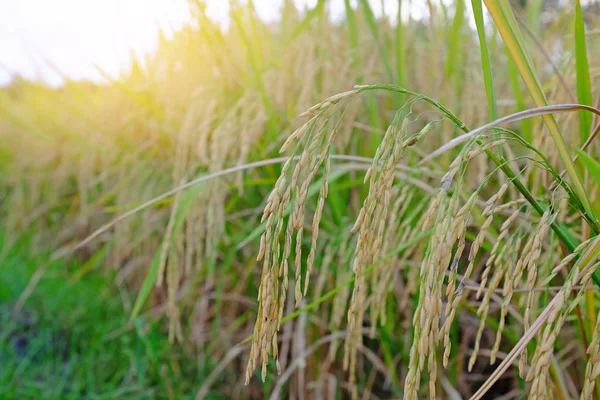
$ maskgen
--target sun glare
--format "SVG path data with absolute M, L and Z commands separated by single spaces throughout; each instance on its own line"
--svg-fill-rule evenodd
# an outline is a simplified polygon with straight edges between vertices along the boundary
M 156 44 L 158 25 L 168 32 L 184 24 L 189 18 L 189 10 L 185 0 L 52 0 L 21 0 L 13 2 L 5 2 L 0 13 L 0 83 L 4 83 L 15 73 L 30 79 L 40 79 L 52 84 L 59 84 L 62 80 L 61 75 L 74 79 L 100 79 L 101 74 L 95 66 L 111 74 L 117 74 L 125 67 L 131 51 L 138 53 L 151 51 Z
M 186 0 L 20 0 L 12 2 L 4 2 L 0 15 L 0 85 L 8 83 L 14 75 L 20 75 L 28 79 L 43 81 L 51 85 L 60 85 L 65 77 L 76 80 L 83 79 L 101 81 L 103 73 L 117 75 L 128 68 L 132 52 L 138 56 L 153 50 L 156 46 L 159 27 L 167 35 L 190 20 L 190 11 Z M 208 15 L 225 26 L 228 24 L 229 0 L 205 0 Z M 282 0 L 254 0 L 256 12 L 264 20 L 273 20 L 278 17 Z M 397 12 L 397 0 L 371 1 L 375 15 L 380 15 L 384 13 L 394 19 Z M 344 19 L 344 0 L 335 0 L 328 3 L 330 15 L 335 19 Z M 302 9 L 315 6 L 317 0 L 295 0 L 296 5 Z M 411 13 L 419 14 L 419 7 L 413 7 Z

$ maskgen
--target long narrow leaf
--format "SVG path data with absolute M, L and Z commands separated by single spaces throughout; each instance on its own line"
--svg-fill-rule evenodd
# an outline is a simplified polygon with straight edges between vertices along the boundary
M 345 8 L 348 25 L 350 40 L 352 47 L 353 62 L 357 77 L 357 83 L 362 84 L 364 80 L 362 62 L 359 51 L 358 28 L 355 11 L 352 7 L 349 0 L 345 0 Z M 379 117 L 375 95 L 373 93 L 369 93 L 365 100 L 368 112 L 370 125 L 377 129 L 381 129 L 381 120 Z M 374 153 L 378 145 L 377 138 L 371 136 L 368 140 L 368 145 Z
M 457 61 L 461 58 L 460 49 L 460 45 L 462 42 L 461 35 L 465 21 L 465 9 L 464 0 L 458 0 L 456 3 L 454 18 L 449 32 L 448 43 L 449 43 L 448 54 L 445 65 L 445 76 L 448 81 L 453 81 L 458 84 L 460 80 L 454 77 L 455 69 L 461 64 Z
M 406 60 L 406 45 L 405 36 L 404 25 L 402 21 L 402 0 L 398 0 L 398 6 L 396 34 L 397 66 L 397 77 L 398 85 L 402 87 L 406 86 L 406 73 L 407 69 Z
M 491 67 L 491 63 L 488 49 L 483 18 L 483 13 L 482 0 L 472 0 L 472 6 L 478 34 L 480 46 L 482 67 L 487 99 L 488 101 L 488 107 L 490 115 L 490 120 L 496 120 L 498 116 L 497 104 Z
M 575 21 L 575 49 L 576 61 L 577 83 L 577 99 L 580 104 L 592 105 L 592 98 L 591 87 L 586 46 L 585 27 L 580 2 L 581 1 L 577 0 L 576 4 Z M 582 111 L 579 116 L 580 118 L 580 145 L 584 143 L 590 133 L 591 127 L 591 115 Z
M 589 176 L 593 178 L 600 185 L 600 163 L 594 159 L 586 153 L 578 149 L 575 149 L 579 156 L 579 159 L 585 167 L 589 173 Z

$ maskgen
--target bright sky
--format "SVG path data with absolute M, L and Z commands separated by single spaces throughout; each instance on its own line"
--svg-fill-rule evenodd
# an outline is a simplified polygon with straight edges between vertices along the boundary
M 52 85 L 61 85 L 62 79 L 58 71 L 73 79 L 103 80 L 95 65 L 112 75 L 118 75 L 123 69 L 127 69 L 131 50 L 138 54 L 151 52 L 156 47 L 158 27 L 162 27 L 167 34 L 189 22 L 191 18 L 186 0 L 0 0 L 0 85 L 8 83 L 15 72 L 31 80 L 42 80 Z M 283 0 L 254 0 L 258 15 L 265 20 L 277 19 Z M 228 18 L 229 0 L 205 0 L 208 14 L 226 26 Z M 398 0 L 368 0 L 377 16 L 384 12 L 393 19 L 397 14 Z M 334 19 L 344 17 L 344 0 L 329 0 L 330 14 Z M 425 0 L 412 0 L 410 13 L 413 18 L 421 18 L 425 12 Z M 300 8 L 315 7 L 318 0 L 293 0 Z M 355 7 L 357 0 L 350 0 Z M 572 0 L 560 0 L 567 3 Z M 436 0 L 447 2 L 451 0 Z M 590 3 L 586 0 L 581 3 Z
M 31 80 L 42 80 L 52 85 L 60 85 L 62 81 L 59 71 L 73 79 L 103 80 L 95 65 L 112 75 L 116 75 L 127 66 L 131 50 L 138 54 L 150 52 L 156 45 L 159 25 L 168 33 L 191 20 L 186 0 L 0 0 L 0 85 L 8 83 L 15 72 Z M 256 9 L 261 18 L 271 20 L 276 19 L 283 0 L 255 0 Z M 228 0 L 206 0 L 207 13 L 226 25 L 228 17 Z M 376 15 L 381 15 L 383 3 L 386 15 L 396 15 L 398 0 L 370 0 Z M 329 2 L 331 15 L 335 18 L 344 15 L 344 0 L 333 0 Z M 318 0 L 294 0 L 299 7 L 313 7 Z

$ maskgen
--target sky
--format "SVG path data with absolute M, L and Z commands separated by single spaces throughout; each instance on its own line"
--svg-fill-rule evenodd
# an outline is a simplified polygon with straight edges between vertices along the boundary
M 8 84 L 15 73 L 31 80 L 40 80 L 54 86 L 61 86 L 63 74 L 75 80 L 103 81 L 102 75 L 98 68 L 113 76 L 129 68 L 130 55 L 132 51 L 137 54 L 149 53 L 156 47 L 159 27 L 167 34 L 190 22 L 191 18 L 186 0 L 0 0 L 0 85 Z M 263 20 L 273 20 L 277 18 L 283 0 L 254 0 L 257 12 Z M 205 0 L 209 15 L 227 26 L 229 0 Z M 392 18 L 397 15 L 398 0 L 368 0 L 377 16 L 381 16 L 383 12 Z M 418 19 L 426 13 L 425 0 L 413 0 L 409 2 L 411 17 Z M 330 14 L 334 19 L 344 17 L 344 0 L 329 0 Z M 294 0 L 299 8 L 314 7 L 318 0 Z M 357 0 L 350 0 L 351 4 L 356 5 Z M 439 0 L 447 3 L 452 0 Z
M 138 54 L 151 52 L 157 44 L 158 27 L 168 34 L 190 21 L 190 13 L 186 0 L 0 0 L 0 85 L 8 84 L 15 73 L 31 80 L 40 80 L 54 86 L 61 86 L 63 74 L 74 80 L 86 79 L 96 81 L 103 81 L 102 75 L 98 68 L 114 76 L 124 69 L 128 69 L 131 51 Z M 254 0 L 258 15 L 265 20 L 277 19 L 282 0 Z M 227 24 L 228 0 L 206 0 L 208 14 L 225 25 Z M 396 15 L 398 0 L 370 0 L 374 11 L 379 16 L 382 12 L 382 5 L 386 15 Z M 342 17 L 344 13 L 344 0 L 332 0 L 329 4 L 332 18 Z M 313 7 L 318 0 L 294 0 L 299 7 Z M 412 13 L 419 13 L 419 7 L 413 7 Z

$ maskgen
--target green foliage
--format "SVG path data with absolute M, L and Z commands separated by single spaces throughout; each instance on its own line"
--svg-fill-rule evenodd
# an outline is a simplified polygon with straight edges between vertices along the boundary
M 176 398 L 192 398 L 193 383 L 197 373 L 193 367 L 193 361 L 183 354 L 181 350 L 172 348 L 162 332 L 159 324 L 140 318 L 129 324 L 126 312 L 111 277 L 97 274 L 88 274 L 83 279 L 68 283 L 72 274 L 80 269 L 76 264 L 67 266 L 53 262 L 22 309 L 14 309 L 15 303 L 34 274 L 45 260 L 45 255 L 30 259 L 31 239 L 25 238 L 18 241 L 4 260 L 0 277 L 0 385 L 0 398 L 37 399 L 107 399 L 127 397 L 133 399 Z
M 576 4 L 575 21 L 575 50 L 577 78 L 577 96 L 579 104 L 592 105 L 592 89 L 589 72 L 586 43 L 585 30 L 585 24 L 583 18 L 580 1 L 577 0 Z M 591 130 L 591 121 L 592 117 L 588 112 L 580 112 L 580 145 L 584 144 Z
M 498 117 L 497 101 L 494 86 L 491 61 L 487 43 L 483 14 L 482 0 L 472 0 L 472 6 L 478 34 L 481 56 L 481 61 L 483 72 L 484 81 L 489 111 L 490 120 L 496 120 Z
M 578 149 L 575 149 L 581 161 L 592 178 L 600 185 L 600 163 L 595 159 L 586 153 Z

